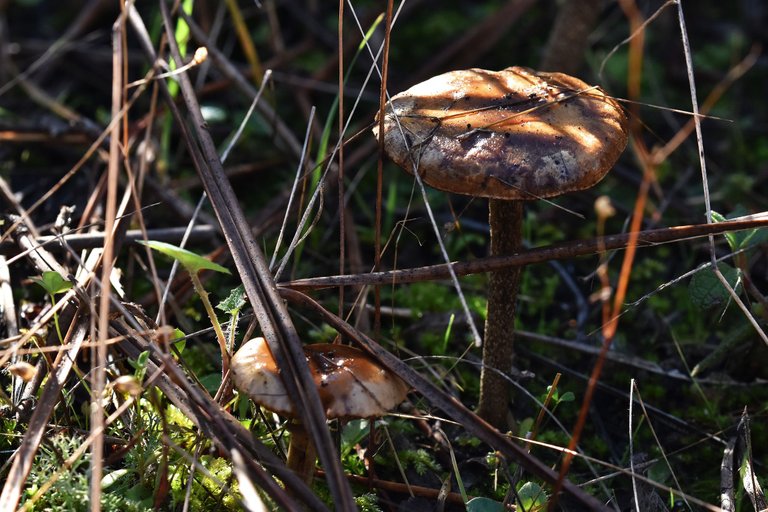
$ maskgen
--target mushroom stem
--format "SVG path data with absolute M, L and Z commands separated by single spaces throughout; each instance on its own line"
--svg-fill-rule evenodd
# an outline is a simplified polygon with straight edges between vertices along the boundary
M 294 421 L 289 428 L 291 435 L 288 451 L 287 460 L 287 466 L 303 480 L 307 485 L 311 485 L 314 474 L 316 458 L 316 449 L 305 428 L 300 422 Z
M 516 303 L 522 267 L 517 266 L 493 272 L 489 275 L 487 313 L 483 345 L 483 365 L 481 371 L 480 395 L 477 414 L 491 424 L 500 429 L 506 429 L 508 425 L 510 387 L 507 376 L 512 366 L 514 356 L 513 343 Z M 511 255 L 522 250 L 523 201 L 491 199 L 489 203 L 490 249 L 492 256 L 502 256 Z

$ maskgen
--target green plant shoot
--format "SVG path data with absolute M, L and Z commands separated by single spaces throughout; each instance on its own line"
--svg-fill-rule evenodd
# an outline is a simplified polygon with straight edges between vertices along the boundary
M 222 357 L 222 377 L 226 374 L 229 367 L 229 353 L 227 349 L 226 339 L 213 307 L 209 301 L 208 294 L 199 278 L 198 273 L 202 270 L 209 270 L 227 274 L 231 274 L 229 270 L 222 266 L 190 251 L 164 242 L 156 241 L 146 241 L 141 243 L 179 262 L 189 274 L 194 288 L 201 300 L 207 313 L 217 337 Z
M 36 276 L 29 278 L 34 282 L 42 287 L 49 296 L 52 308 L 55 304 L 55 295 L 65 292 L 71 288 L 72 288 L 72 283 L 63 278 L 58 272 L 52 271 L 46 271 L 39 277 Z M 63 343 L 63 337 L 60 329 L 58 313 L 54 311 L 54 323 L 59 341 Z

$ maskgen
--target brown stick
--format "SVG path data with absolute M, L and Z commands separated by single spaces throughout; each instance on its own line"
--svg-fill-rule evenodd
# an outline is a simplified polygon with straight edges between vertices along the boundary
M 511 256 L 482 258 L 468 262 L 457 262 L 451 264 L 456 275 L 460 276 L 493 271 L 504 268 L 597 254 L 602 250 L 617 250 L 626 248 L 630 238 L 630 234 L 619 234 L 560 243 L 519 252 Z M 445 279 L 450 277 L 447 264 L 436 265 L 390 271 L 375 272 L 364 274 L 308 278 L 279 283 L 280 287 L 301 290 L 320 289 L 339 286 L 357 286 L 383 284 L 391 285 Z M 640 231 L 637 244 L 640 248 L 687 240 L 725 233 L 768 226 L 768 218 L 761 217 L 744 220 L 733 220 L 720 223 L 688 225 Z
M 423 486 L 411 485 L 403 483 L 364 476 L 348 474 L 347 479 L 353 483 L 362 486 L 371 487 L 391 492 L 423 497 L 429 499 L 438 499 L 441 495 L 442 490 Z M 459 505 L 465 504 L 460 493 L 448 492 L 444 494 L 446 502 Z M 317 471 L 316 474 L 321 477 L 325 476 L 323 471 Z

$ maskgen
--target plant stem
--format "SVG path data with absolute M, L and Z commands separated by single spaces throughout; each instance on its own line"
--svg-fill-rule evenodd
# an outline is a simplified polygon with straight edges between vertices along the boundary
M 208 298 L 208 293 L 204 288 L 196 272 L 189 272 L 195 291 L 199 296 L 208 315 L 217 338 L 220 347 L 222 360 L 222 377 L 225 376 L 229 368 L 229 355 L 226 344 L 226 338 L 222 330 L 215 312 Z
M 495 271 L 490 274 L 488 286 L 488 305 L 483 344 L 483 364 L 481 375 L 480 395 L 477 414 L 490 423 L 500 429 L 506 429 L 509 410 L 510 385 L 506 377 L 512 366 L 514 356 L 513 343 L 515 324 L 515 309 L 522 267 L 518 266 Z M 490 243 L 491 256 L 511 255 L 522 250 L 523 202 L 491 199 L 489 203 Z
M 60 328 L 58 313 L 54 311 L 54 322 L 59 342 L 59 343 L 63 343 L 63 337 Z M 56 306 L 56 302 L 54 294 L 49 294 L 52 309 Z

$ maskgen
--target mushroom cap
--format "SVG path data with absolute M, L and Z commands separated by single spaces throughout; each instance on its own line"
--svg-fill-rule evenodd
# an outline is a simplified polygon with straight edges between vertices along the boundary
M 453 71 L 436 76 L 394 96 L 387 105 L 384 123 L 384 142 L 386 153 L 400 166 L 412 173 L 415 163 L 423 181 L 434 188 L 460 194 L 500 199 L 529 200 L 553 196 L 593 186 L 610 170 L 627 144 L 627 120 L 619 104 L 600 90 L 566 74 L 539 72 L 523 67 L 511 67 L 497 72 L 478 69 Z M 373 132 L 378 136 L 378 123 Z
M 305 355 L 327 417 L 332 418 L 363 418 L 383 415 L 403 401 L 408 391 L 407 385 L 398 377 L 380 365 L 366 353 L 351 346 L 336 344 L 314 344 L 303 347 Z M 247 341 L 232 357 L 230 365 L 234 385 L 258 404 L 281 415 L 292 418 L 297 416 L 292 400 L 287 394 L 274 359 L 264 338 L 260 337 Z

